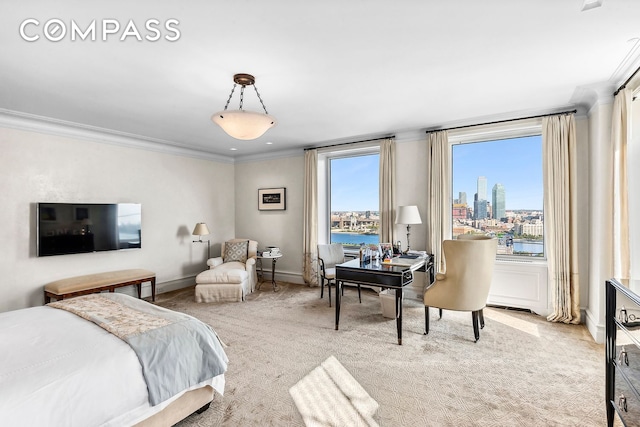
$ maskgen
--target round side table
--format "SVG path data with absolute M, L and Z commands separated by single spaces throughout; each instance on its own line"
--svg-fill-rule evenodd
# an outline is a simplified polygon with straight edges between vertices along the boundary
M 263 281 L 263 260 L 271 259 L 271 280 L 274 293 L 278 290 L 278 287 L 275 278 L 275 268 L 277 260 L 283 256 L 282 252 L 275 255 L 272 254 L 268 255 L 258 255 L 256 259 L 260 261 L 260 280 L 256 287 L 259 290 Z

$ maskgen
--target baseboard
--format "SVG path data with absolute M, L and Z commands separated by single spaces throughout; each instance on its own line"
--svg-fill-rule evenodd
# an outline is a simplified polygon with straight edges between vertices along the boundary
M 185 288 L 195 285 L 195 274 L 194 276 L 190 276 L 183 278 L 173 280 L 157 284 L 156 289 L 156 293 L 163 293 Z M 149 284 L 149 295 L 151 295 L 150 286 Z
M 602 345 L 605 341 L 605 328 L 604 324 L 598 324 L 597 320 L 592 314 L 590 310 L 586 309 L 584 312 L 585 323 L 595 342 Z
M 305 284 L 304 280 L 301 273 L 287 272 L 281 272 L 276 269 L 275 276 L 277 281 L 299 284 Z M 271 273 L 264 270 L 264 280 L 266 281 L 271 280 Z
M 160 283 L 156 283 L 156 294 L 160 294 L 188 287 L 195 285 L 195 276 L 187 276 L 189 277 L 182 278 Z M 129 286 L 116 289 L 116 292 L 120 292 L 128 295 L 137 297 L 136 286 Z M 150 281 L 142 284 L 141 294 L 143 298 L 151 297 L 152 294 Z

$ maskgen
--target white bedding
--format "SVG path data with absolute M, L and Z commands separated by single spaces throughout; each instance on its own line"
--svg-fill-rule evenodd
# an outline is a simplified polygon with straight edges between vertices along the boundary
M 69 312 L 44 306 L 0 313 L 0 419 L 3 425 L 63 426 L 121 426 L 134 424 L 161 410 L 179 395 L 153 407 L 149 405 L 146 384 L 136 354 L 126 343 L 98 326 Z M 210 384 L 221 395 L 224 389 L 224 374 L 198 385 Z

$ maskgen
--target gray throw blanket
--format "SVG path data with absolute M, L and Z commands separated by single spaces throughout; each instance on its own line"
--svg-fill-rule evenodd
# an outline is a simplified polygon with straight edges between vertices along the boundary
M 148 390 L 150 404 L 154 406 L 182 391 L 225 372 L 227 368 L 228 359 L 217 336 L 211 327 L 191 316 L 162 308 L 123 294 L 113 293 L 102 293 L 77 297 L 48 304 L 48 306 L 69 311 L 100 326 L 128 343 L 136 354 L 142 367 Z

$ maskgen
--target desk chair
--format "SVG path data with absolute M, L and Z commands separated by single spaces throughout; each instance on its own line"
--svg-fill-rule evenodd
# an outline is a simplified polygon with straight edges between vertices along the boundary
M 335 276 L 336 272 L 335 265 L 345 262 L 344 248 L 343 248 L 342 244 L 336 243 L 332 244 L 318 244 L 318 259 L 320 266 L 320 273 L 321 299 L 323 297 L 325 282 L 326 280 L 329 294 L 329 304 L 331 308 L 331 285 L 337 286 L 336 278 Z M 360 284 L 357 284 L 359 300 L 361 303 L 361 291 Z
M 479 329 L 484 328 L 483 308 L 485 307 L 492 279 L 497 249 L 497 240 L 487 236 L 477 235 L 460 235 L 457 240 L 443 240 L 443 253 L 446 265 L 446 272 L 437 274 L 435 283 L 424 292 L 425 318 L 425 336 L 429 331 L 429 307 L 439 308 L 440 319 L 444 310 L 471 311 L 475 340 L 479 341 Z

